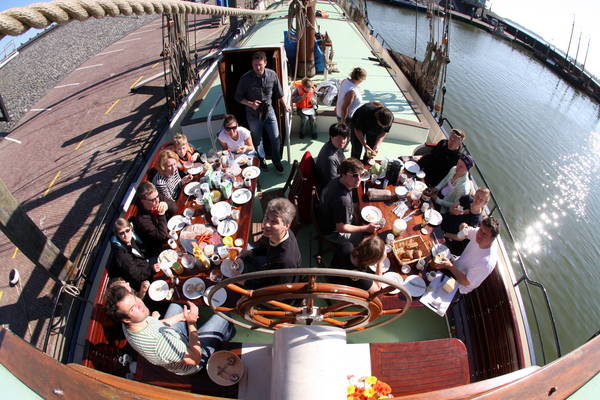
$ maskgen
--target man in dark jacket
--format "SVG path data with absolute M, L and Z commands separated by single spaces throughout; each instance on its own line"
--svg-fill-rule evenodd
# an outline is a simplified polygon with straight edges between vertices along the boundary
M 125 218 L 120 218 L 115 222 L 114 229 L 115 234 L 111 240 L 113 255 L 112 261 L 109 272 L 109 275 L 113 277 L 120 277 L 131 285 L 134 290 L 139 291 L 142 283 L 151 278 L 153 274 L 159 270 L 159 265 L 150 261 L 146 258 L 145 250 L 141 241 L 134 234 L 131 224 Z
M 447 174 L 453 166 L 455 166 L 459 158 L 462 144 L 465 137 L 465 132 L 458 129 L 452 129 L 448 140 L 443 140 L 439 141 L 429 154 L 423 156 L 418 162 L 422 170 L 426 173 L 425 180 L 428 186 L 436 186 Z
M 151 182 L 142 182 L 139 186 L 137 191 L 138 207 L 138 212 L 134 220 L 136 230 L 146 247 L 147 256 L 152 257 L 156 256 L 163 250 L 164 246 L 169 238 L 169 233 L 167 225 L 168 218 L 172 217 L 172 209 L 176 210 L 176 206 L 174 202 L 170 200 L 164 200 L 160 198 L 157 190 Z
M 351 157 L 360 159 L 364 147 L 365 150 L 365 158 L 373 158 L 378 152 L 379 148 L 385 137 L 390 130 L 393 123 L 394 117 L 392 112 L 382 104 L 378 102 L 369 102 L 359 107 L 354 113 L 351 120 L 352 132 L 351 140 L 352 146 L 351 153 Z

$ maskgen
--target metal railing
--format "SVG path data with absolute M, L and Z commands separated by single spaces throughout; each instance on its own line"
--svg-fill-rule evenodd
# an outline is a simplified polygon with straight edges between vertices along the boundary
M 490 190 L 490 195 L 493 202 L 493 207 L 488 209 L 488 215 L 494 216 L 502 222 L 507 234 L 502 237 L 509 237 L 518 264 L 520 268 L 521 277 L 513 284 L 513 287 L 519 287 L 523 282 L 525 287 L 528 299 L 532 307 L 533 318 L 538 334 L 539 344 L 542 354 L 544 364 L 547 364 L 546 353 L 544 347 L 544 341 L 541 334 L 542 330 L 538 317 L 532 294 L 530 290 L 531 286 L 535 287 L 541 291 L 550 322 L 555 346 L 558 357 L 562 355 L 556 324 L 549 298 L 546 290 L 543 284 L 530 278 L 528 274 L 521 254 L 515 245 L 516 241 L 513 233 L 508 222 L 503 213 L 491 187 L 488 183 L 480 167 L 475 162 L 474 166 L 478 179 L 482 185 Z M 453 130 L 453 124 L 445 117 L 440 120 L 440 126 L 447 137 L 448 133 L 443 125 L 446 124 Z M 463 144 L 464 152 L 471 155 L 465 143 Z

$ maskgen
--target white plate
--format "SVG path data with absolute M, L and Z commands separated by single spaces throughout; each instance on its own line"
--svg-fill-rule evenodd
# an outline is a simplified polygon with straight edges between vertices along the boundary
M 205 290 L 205 283 L 201 278 L 197 277 L 191 277 L 184 282 L 182 289 L 185 297 L 192 300 L 200 297 L 204 294 Z
M 424 294 L 426 289 L 426 285 L 424 281 L 420 276 L 416 275 L 411 275 L 406 278 L 404 282 L 404 286 L 412 297 L 419 297 Z
M 224 276 L 229 278 L 230 277 L 235 277 L 239 275 L 243 272 L 244 268 L 244 263 L 242 259 L 240 257 L 236 260 L 238 267 L 237 271 L 232 268 L 233 261 L 229 258 L 226 258 L 221 264 L 221 271 Z
M 225 201 L 220 201 L 213 205 L 210 211 L 212 216 L 213 216 L 221 220 L 227 217 L 231 214 L 231 210 L 232 210 L 231 204 Z
M 376 207 L 372 206 L 365 206 L 361 211 L 361 215 L 364 220 L 370 223 L 375 222 L 377 222 L 382 219 L 382 214 L 381 210 Z
M 220 235 L 224 237 L 227 236 L 231 236 L 237 232 L 238 228 L 238 223 L 235 221 L 230 219 L 226 219 L 218 223 L 217 230 L 217 231 Z
M 225 303 L 225 302 L 227 298 L 227 293 L 225 289 L 221 287 L 215 294 L 212 299 L 212 306 L 217 307 L 218 307 Z M 208 296 L 214 286 L 211 286 L 205 291 L 204 298 L 205 303 L 208 305 Z
M 200 166 L 196 167 L 194 167 L 187 169 L 187 173 L 192 175 L 196 175 L 201 173 L 202 171 L 202 167 Z
M 189 196 L 194 195 L 197 188 L 199 190 L 201 183 L 199 182 L 189 182 L 184 188 L 184 193 Z
M 393 280 L 401 285 L 405 282 L 404 281 L 400 274 L 399 274 L 395 272 L 388 272 L 383 275 L 383 276 L 389 278 Z M 395 294 L 399 293 L 400 289 L 395 289 L 392 291 L 388 293 L 390 294 Z M 382 288 L 384 288 L 388 286 L 387 284 L 383 283 L 381 283 Z
M 239 205 L 244 204 L 246 203 L 252 199 L 252 193 L 249 189 L 243 188 L 242 188 L 235 190 L 232 194 L 231 199 L 234 203 Z
M 420 167 L 416 162 L 412 161 L 407 161 L 404 165 L 404 167 L 408 172 L 416 174 L 420 171 Z
M 386 258 L 384 261 L 382 268 L 382 273 L 386 273 L 390 268 L 390 262 L 389 258 Z M 370 265 L 369 268 L 374 272 L 376 272 L 376 265 Z
M 260 174 L 260 170 L 258 167 L 254 166 L 250 166 L 243 169 L 242 173 L 242 177 L 252 179 L 257 178 Z
M 249 159 L 249 157 L 245 154 L 239 154 L 235 160 L 241 167 L 241 165 L 245 165 L 248 163 Z
M 442 244 L 437 243 L 431 250 L 433 256 L 435 257 L 439 255 L 440 255 L 447 258 L 448 257 L 450 253 L 449 248 Z
M 151 299 L 155 301 L 161 301 L 166 298 L 169 291 L 169 286 L 167 282 L 163 280 L 157 280 L 152 282 L 148 290 L 148 294 Z
M 178 231 L 182 230 L 186 225 L 186 218 L 180 215 L 176 215 L 169 219 L 167 226 L 169 231 L 173 230 Z
M 424 215 L 430 225 L 436 226 L 440 224 L 441 224 L 442 220 L 443 219 L 441 214 L 436 210 L 430 208 L 430 209 L 426 210 Z
M 178 257 L 177 251 L 170 249 L 161 252 L 158 257 L 158 262 L 162 264 L 163 263 L 169 263 L 171 264 L 177 261 Z
M 407 195 L 408 191 L 406 187 L 402 186 L 399 186 L 395 188 L 395 192 L 398 196 L 403 197 Z
M 422 193 L 426 188 L 427 190 L 427 184 L 421 181 L 417 181 L 414 183 L 413 190 L 416 192 Z
M 312 116 L 315 115 L 315 111 L 314 108 L 302 108 L 301 111 L 301 113 L 308 116 Z

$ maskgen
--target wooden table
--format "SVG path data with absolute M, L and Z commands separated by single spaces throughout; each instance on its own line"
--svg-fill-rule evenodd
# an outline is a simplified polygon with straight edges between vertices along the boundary
M 423 214 L 420 209 L 414 209 L 410 208 L 409 201 L 403 198 L 399 200 L 395 193 L 395 185 L 389 185 L 385 188 L 394 194 L 394 200 L 388 201 L 367 201 L 365 190 L 374 187 L 369 180 L 364 183 L 362 181 L 358 188 L 358 201 L 359 213 L 366 206 L 373 206 L 381 210 L 385 223 L 382 229 L 377 231 L 378 236 L 385 241 L 388 234 L 392 232 L 392 226 L 394 221 L 399 218 L 412 215 L 411 219 L 407 221 L 407 229 L 398 235 L 395 239 L 401 239 L 417 235 L 421 236 L 430 250 L 435 244 L 444 242 L 443 233 L 439 226 L 434 227 L 429 225 L 426 228 L 428 233 L 424 235 L 421 231 L 423 220 Z M 427 265 L 423 271 L 416 270 L 416 262 L 410 263 L 411 269 L 410 274 L 405 274 L 401 272 L 401 266 L 392 251 L 387 255 L 390 262 L 390 271 L 399 273 L 403 279 L 410 275 L 420 275 L 427 285 L 429 283 L 426 277 Z M 404 301 L 397 295 L 384 296 L 382 300 L 385 308 L 395 308 L 401 306 Z M 404 201 L 409 207 L 404 216 L 398 217 L 393 211 L 399 201 Z M 419 307 L 424 306 L 418 301 L 412 301 L 412 307 Z M 431 253 L 425 255 L 427 261 L 430 259 Z M 358 218 L 362 218 L 359 214 Z
M 183 285 L 187 279 L 194 277 L 198 277 L 203 280 L 207 288 L 217 283 L 209 279 L 210 270 L 220 270 L 220 266 L 214 266 L 211 262 L 211 268 L 208 270 L 203 268 L 197 263 L 195 267 L 191 269 L 184 269 L 183 273 L 178 275 L 179 281 L 174 294 L 170 301 L 180 303 L 184 303 L 188 301 L 183 292 Z M 231 200 L 225 200 L 232 204 L 232 210 L 238 210 L 240 214 L 238 221 L 238 230 L 232 237 L 235 239 L 240 238 L 244 240 L 243 248 L 247 246 L 250 233 L 252 214 L 253 199 L 241 205 L 234 205 Z M 194 196 L 188 196 L 184 193 L 182 188 L 180 195 L 177 201 L 178 213 L 181 216 L 186 208 L 191 208 L 195 210 L 195 214 L 192 218 L 192 224 L 202 224 L 211 225 L 210 218 L 210 213 L 206 212 L 204 206 L 198 205 L 194 202 Z M 236 293 L 228 292 L 228 297 L 223 307 L 229 307 L 235 304 L 239 295 Z M 175 286 L 173 280 L 166 277 L 164 273 L 161 271 L 155 275 L 154 280 L 158 279 L 162 279 L 166 280 L 171 288 Z M 209 240 L 209 244 L 217 245 L 222 244 L 222 238 L 216 231 L 216 226 L 214 236 Z M 249 189 L 255 195 L 258 178 L 254 178 Z M 205 305 L 202 297 L 190 301 L 198 305 Z M 252 166 L 259 166 L 259 160 L 255 156 L 252 160 Z M 178 244 L 176 251 L 185 254 L 185 250 Z M 237 182 L 243 182 L 243 178 L 241 174 L 235 177 Z M 199 181 L 203 175 L 196 175 L 192 181 Z

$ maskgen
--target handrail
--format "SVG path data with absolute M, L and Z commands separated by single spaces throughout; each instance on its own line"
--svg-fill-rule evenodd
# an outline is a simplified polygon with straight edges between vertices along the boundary
M 209 111 L 209 112 L 207 116 L 207 128 L 211 142 L 212 147 L 213 151 L 217 152 L 216 142 L 216 138 L 213 134 L 213 131 L 211 126 L 212 118 L 215 109 L 220 102 L 223 98 L 224 97 L 221 93 Z
M 540 323 L 538 319 L 536 309 L 533 305 L 533 299 L 531 294 L 529 285 L 532 285 L 541 290 L 548 313 L 551 324 L 554 340 L 558 357 L 562 356 L 555 320 L 549 298 L 546 289 L 541 283 L 531 279 L 528 275 L 523 259 L 519 250 L 515 246 L 514 251 L 517 257 L 518 263 L 521 269 L 521 276 L 513 286 L 518 287 L 522 282 L 526 283 L 525 287 L 527 291 L 527 295 L 532 306 L 532 311 L 538 334 L 540 346 L 544 363 L 546 365 L 546 355 L 544 349 L 544 342 L 541 335 Z M 474 166 L 484 186 L 490 189 L 490 195 L 494 203 L 494 207 L 489 212 L 490 216 L 497 212 L 505 228 L 512 243 L 517 243 L 510 227 L 492 190 L 479 166 L 476 162 Z M 448 136 L 443 124 L 447 123 L 450 128 L 453 129 L 453 125 L 447 118 L 443 117 L 440 122 L 440 126 L 443 132 Z M 464 151 L 471 156 L 471 153 L 465 144 L 463 144 Z

